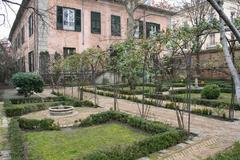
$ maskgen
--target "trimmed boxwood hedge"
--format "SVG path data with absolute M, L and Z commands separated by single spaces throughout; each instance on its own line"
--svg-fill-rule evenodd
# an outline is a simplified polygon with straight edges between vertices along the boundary
M 63 102 L 54 102 L 50 103 L 43 103 L 33 104 L 35 103 L 31 104 L 21 105 L 20 106 L 16 105 L 6 106 L 4 108 L 5 112 L 8 117 L 18 116 L 22 116 L 21 115 L 33 112 L 38 111 L 44 110 L 49 108 L 49 106 L 54 106 L 59 105 L 65 103 Z
M 151 121 L 138 117 L 134 117 L 128 114 L 120 112 L 106 111 L 108 112 L 97 113 L 99 114 L 94 114 L 85 119 L 80 123 L 80 127 L 87 127 L 95 125 L 97 125 L 105 123 L 112 121 L 116 121 L 127 124 L 132 127 L 140 129 L 152 134 L 157 134 L 162 133 L 168 131 L 171 127 L 168 125 L 158 122 Z
M 200 99 L 192 98 L 192 104 L 202 105 L 211 107 L 216 108 L 220 106 L 228 106 L 231 104 L 224 102 L 220 102 L 204 99 Z M 168 100 L 173 100 L 173 98 L 176 102 L 180 102 L 185 103 L 186 101 L 186 99 L 184 98 L 171 95 L 160 95 L 148 94 L 144 96 L 146 96 L 146 97 L 155 99 Z M 235 111 L 236 110 L 240 110 L 240 106 L 238 104 L 234 104 Z
M 32 119 L 20 118 L 18 119 L 19 125 L 19 126 L 21 129 L 32 130 L 60 130 L 60 126 L 54 123 L 54 120 L 50 119 L 44 119 L 40 120 Z
M 194 109 L 190 112 L 193 114 L 204 116 L 209 116 L 213 118 L 224 118 L 221 120 L 228 120 L 224 115 L 222 116 L 217 116 L 219 115 L 212 116 L 213 112 L 213 109 L 210 109 L 205 108 L 201 109 Z M 144 104 L 151 105 L 158 107 L 174 110 L 176 109 L 173 103 L 166 104 L 165 106 L 160 105 L 154 100 L 149 100 L 145 99 L 144 102 Z M 157 95 L 149 94 L 144 95 L 148 98 L 158 99 L 165 100 L 169 100 L 169 101 L 173 100 L 173 96 L 165 95 L 160 95 L 162 94 Z M 138 97 L 133 97 L 125 95 L 118 95 L 118 98 L 124 99 L 135 102 L 140 103 L 142 103 L 142 99 L 136 98 Z M 218 102 L 216 103 L 212 102 L 212 105 L 214 106 L 210 106 L 208 102 L 203 103 L 202 101 L 203 104 L 201 104 L 207 106 L 215 108 L 216 108 L 222 105 L 224 105 L 220 102 L 219 104 Z M 97 91 L 97 95 L 98 94 L 103 96 L 114 97 L 113 93 L 105 92 L 101 91 Z M 174 100 L 177 102 L 181 102 L 185 103 L 187 101 L 183 98 L 179 97 L 174 97 Z M 94 93 L 94 91 L 88 89 L 84 89 L 84 91 L 92 93 Z M 240 107 L 236 104 L 235 108 L 236 110 L 240 110 Z M 196 105 L 196 102 L 192 100 L 193 105 L 195 103 Z M 206 114 L 206 109 L 208 110 L 208 114 Z M 226 105 L 230 105 L 228 104 L 223 104 L 226 106 Z M 200 101 L 199 103 L 201 103 Z
M 151 134 L 151 136 L 141 141 L 139 141 L 129 145 L 122 145 L 94 152 L 87 155 L 82 158 L 79 158 L 79 160 L 130 160 L 139 158 L 143 157 L 147 155 L 169 147 L 181 142 L 187 139 L 187 135 L 185 131 L 179 130 L 168 125 L 158 122 L 145 120 L 144 118 L 134 117 L 125 113 L 108 111 L 109 112 L 104 112 L 92 115 L 81 122 L 80 127 L 86 127 L 106 123 L 110 121 L 117 121 L 128 125 L 134 128 L 139 129 Z
M 14 160 L 23 160 L 25 159 L 24 154 L 24 139 L 23 134 L 19 126 L 18 120 L 14 118 L 10 120 L 8 131 L 9 136 L 9 140 L 11 152 L 10 151 L 11 159 Z
M 86 100 L 82 101 L 77 100 L 77 99 L 64 96 L 59 96 L 61 97 L 53 97 L 44 99 L 36 98 L 29 98 L 13 99 L 5 100 L 4 104 L 4 108 L 5 112 L 8 117 L 19 116 L 29 113 L 37 111 L 39 111 L 47 109 L 51 106 L 56 106 L 61 104 L 66 105 L 70 105 L 74 107 L 80 107 L 85 106 L 90 107 L 94 107 L 94 104 L 90 101 Z
M 48 97 L 42 98 L 38 97 L 34 97 L 18 98 L 8 99 L 8 101 L 9 101 L 13 104 L 18 104 L 33 103 L 40 103 L 44 101 L 45 102 L 51 102 L 60 101 L 64 101 L 65 99 L 65 97 L 61 96 L 57 97 Z

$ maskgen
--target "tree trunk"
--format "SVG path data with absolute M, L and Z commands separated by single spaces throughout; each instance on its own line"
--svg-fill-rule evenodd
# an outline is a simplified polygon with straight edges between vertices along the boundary
M 230 55 L 229 48 L 226 36 L 225 34 L 224 21 L 221 17 L 221 14 L 220 16 L 220 27 L 221 41 L 222 45 L 225 58 L 226 62 L 231 74 L 234 81 L 236 94 L 238 104 L 240 104 L 240 78 L 237 70 L 233 63 L 231 53 Z
M 221 6 L 219 5 L 220 1 L 220 0 L 207 0 L 218 13 L 220 17 L 221 19 L 222 17 L 222 19 L 230 29 L 236 37 L 236 38 L 240 44 L 240 33 L 233 23 L 231 21 L 224 12 Z

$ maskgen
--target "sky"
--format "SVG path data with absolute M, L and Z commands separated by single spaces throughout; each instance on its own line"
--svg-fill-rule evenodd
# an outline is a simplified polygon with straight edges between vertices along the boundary
M 0 16 L 0 39 L 7 38 L 8 38 L 9 33 L 11 29 L 13 23 L 15 19 L 17 11 L 18 11 L 19 7 L 18 5 L 11 4 L 9 8 L 5 3 L 4 3 L 0 0 L 0 15 L 4 13 L 4 14 L 7 13 L 7 15 L 5 17 L 5 22 L 2 26 L 1 24 L 2 24 L 4 20 L 3 16 Z M 20 4 L 23 1 L 21 0 L 11 0 L 12 2 L 16 2 Z M 170 1 L 174 2 L 178 0 L 170 0 Z M 12 10 L 10 8 L 11 6 Z M 157 1 L 159 0 L 155 0 Z

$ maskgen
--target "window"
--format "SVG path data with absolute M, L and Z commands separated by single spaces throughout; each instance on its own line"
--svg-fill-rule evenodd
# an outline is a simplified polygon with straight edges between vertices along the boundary
M 29 72 L 34 72 L 34 55 L 33 51 L 31 52 L 29 52 L 28 55 L 28 60 L 29 68 Z
M 64 58 L 68 57 L 69 56 L 74 54 L 75 52 L 76 54 L 76 48 L 69 48 L 65 47 L 63 48 L 64 52 Z
M 94 33 L 101 34 L 101 14 L 98 12 L 91 12 L 91 33 Z
M 57 29 L 60 30 L 79 31 L 81 31 L 81 10 L 69 8 L 66 8 L 58 6 L 57 9 Z
M 75 30 L 75 11 L 73 9 L 63 8 L 63 29 L 66 30 Z
M 215 41 L 215 34 L 211 34 L 209 35 L 210 37 L 210 46 L 214 46 L 216 42 Z
M 24 44 L 25 38 L 25 34 L 24 25 L 21 30 L 21 43 Z
M 155 34 L 160 32 L 160 24 L 153 23 L 147 22 L 146 24 L 146 28 L 147 32 L 146 30 L 147 36 L 148 37 L 150 37 L 155 35 Z
M 33 15 L 32 13 L 29 17 L 28 21 L 29 29 L 29 36 L 30 38 L 33 33 Z
M 120 16 L 111 15 L 111 32 L 112 36 L 121 36 L 121 20 Z

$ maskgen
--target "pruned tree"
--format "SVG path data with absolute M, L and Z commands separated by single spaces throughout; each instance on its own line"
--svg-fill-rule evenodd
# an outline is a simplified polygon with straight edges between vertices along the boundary
M 94 86 L 94 101 L 96 107 L 97 105 L 97 95 L 96 78 L 96 72 L 99 70 L 103 70 L 106 66 L 107 59 L 108 57 L 106 53 L 99 48 L 91 48 L 87 49 L 81 53 L 82 59 L 83 64 L 85 68 L 91 71 L 92 83 Z
M 207 38 L 211 32 L 212 31 L 209 24 L 210 23 L 214 22 L 215 19 L 213 10 L 212 9 L 211 5 L 204 0 L 189 0 L 191 1 L 182 0 L 183 6 L 183 8 L 182 13 L 183 11 L 185 15 L 186 13 L 186 20 L 192 27 L 197 28 L 199 29 L 198 33 L 194 36 L 196 36 L 194 40 L 195 46 L 194 52 L 192 53 L 196 55 L 195 74 L 197 80 L 201 73 L 200 62 L 200 52 L 202 49 L 203 44 L 205 43 Z

